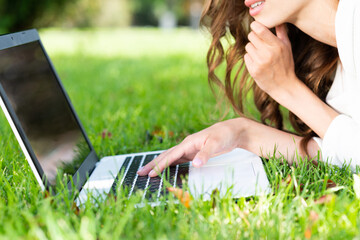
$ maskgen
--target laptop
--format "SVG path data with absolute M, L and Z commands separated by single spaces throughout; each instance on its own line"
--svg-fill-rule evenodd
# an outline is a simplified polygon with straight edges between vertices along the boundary
M 76 201 L 79 206 L 86 201 L 89 196 L 105 199 L 111 191 L 115 193 L 117 189 L 126 187 L 129 196 L 142 189 L 142 199 L 151 199 L 151 202 L 158 202 L 162 195 L 166 195 L 168 186 L 182 188 L 185 180 L 191 195 L 205 200 L 210 198 L 211 194 L 216 188 L 222 197 L 230 190 L 234 198 L 251 196 L 270 191 L 269 183 L 261 160 L 257 155 L 242 149 L 235 149 L 228 153 L 210 159 L 202 168 L 194 168 L 191 163 L 187 163 L 169 167 L 156 177 L 141 176 L 137 175 L 137 170 L 158 156 L 163 151 L 144 152 L 105 157 L 99 160 L 96 153 L 56 72 L 41 42 L 37 31 L 33 29 L 25 31 L 0 36 L 0 101 L 1 107 L 38 182 L 43 190 L 56 188 L 58 176 L 69 176 L 67 185 L 71 192 L 78 192 Z

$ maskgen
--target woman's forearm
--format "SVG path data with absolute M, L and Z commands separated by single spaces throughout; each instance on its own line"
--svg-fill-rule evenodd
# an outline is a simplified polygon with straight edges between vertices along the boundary
M 294 84 L 290 87 L 286 89 L 281 89 L 277 92 L 269 93 L 277 102 L 285 107 L 290 111 L 296 115 L 315 132 L 317 133 L 320 138 L 323 138 L 330 124 L 336 116 L 340 115 L 339 114 L 315 95 L 304 83 L 299 80 L 294 81 L 290 81 Z
M 239 119 L 239 124 L 241 124 L 241 132 L 238 146 L 254 153 L 260 156 L 268 158 L 269 156 L 273 156 L 274 152 L 276 157 L 284 156 L 290 164 L 296 159 L 297 154 L 303 157 L 307 155 L 302 151 L 300 147 L 300 142 L 302 137 L 276 129 L 246 118 Z M 310 158 L 316 157 L 320 148 L 314 140 L 310 140 L 307 150 Z
M 223 153 L 228 152 L 237 147 L 243 148 L 263 157 L 273 156 L 274 151 L 274 147 L 276 147 L 275 155 L 278 157 L 283 155 L 289 163 L 293 162 L 297 153 L 302 156 L 306 154 L 300 151 L 299 143 L 301 138 L 293 134 L 287 133 L 245 118 L 236 118 L 217 123 L 201 131 L 188 136 L 179 144 L 162 153 L 155 159 L 139 170 L 138 175 L 143 176 L 149 174 L 150 178 L 156 176 L 168 166 L 172 164 L 178 164 L 191 161 L 194 167 L 201 167 L 211 158 Z M 308 150 L 311 157 L 315 157 L 318 149 L 317 144 L 312 141 L 309 145 Z

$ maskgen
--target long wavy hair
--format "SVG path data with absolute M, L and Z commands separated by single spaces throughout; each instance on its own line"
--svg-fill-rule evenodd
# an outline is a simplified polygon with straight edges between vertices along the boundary
M 245 49 L 245 45 L 249 42 L 247 37 L 250 31 L 250 25 L 253 20 L 243 0 L 207 0 L 202 15 L 200 25 L 208 29 L 213 38 L 207 54 L 208 76 L 210 86 L 215 93 L 214 86 L 218 86 L 224 93 L 234 109 L 239 116 L 244 116 L 245 104 L 247 94 L 251 91 L 253 92 L 254 102 L 261 115 L 261 122 L 274 127 L 278 129 L 287 131 L 284 127 L 282 115 L 279 104 L 257 86 L 247 70 L 243 58 L 246 53 Z M 291 42 L 295 66 L 295 72 L 297 77 L 302 81 L 323 101 L 325 101 L 326 96 L 332 84 L 336 70 L 339 57 L 337 49 L 313 39 L 291 24 L 287 24 L 289 38 Z M 304 122 L 291 112 L 289 112 L 289 117 L 290 122 L 297 134 L 303 137 L 300 145 L 302 150 L 307 154 L 307 145 L 311 138 L 317 135 Z M 215 71 L 225 60 L 226 64 L 225 77 L 223 81 L 218 77 Z M 229 40 L 225 44 L 223 39 Z

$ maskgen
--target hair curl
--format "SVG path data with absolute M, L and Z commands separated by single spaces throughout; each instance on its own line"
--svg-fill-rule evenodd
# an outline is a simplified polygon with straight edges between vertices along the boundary
M 261 115 L 261 122 L 279 129 L 284 130 L 283 117 L 280 110 L 280 105 L 267 94 L 258 87 L 249 74 L 245 66 L 243 59 L 246 52 L 245 45 L 249 42 L 247 37 L 250 31 L 250 25 L 253 20 L 248 10 L 243 1 L 235 0 L 207 0 L 202 14 L 201 25 L 207 28 L 212 36 L 212 41 L 207 55 L 208 77 L 210 86 L 214 91 L 214 85 L 218 86 L 225 94 L 234 109 L 240 116 L 244 116 L 245 105 L 244 105 L 245 99 L 249 91 L 253 90 L 254 102 Z M 288 35 L 292 45 L 296 76 L 302 81 L 324 102 L 333 81 L 339 57 L 337 49 L 333 47 L 320 42 L 305 34 L 294 25 L 287 23 Z M 300 145 L 302 150 L 307 154 L 307 145 L 311 138 L 317 135 L 304 122 L 291 112 L 289 112 L 289 120 L 294 129 L 299 135 L 303 137 Z M 223 82 L 216 74 L 215 71 L 225 60 L 226 64 L 225 78 Z M 229 45 L 226 50 L 222 41 L 230 36 L 232 40 L 228 41 Z

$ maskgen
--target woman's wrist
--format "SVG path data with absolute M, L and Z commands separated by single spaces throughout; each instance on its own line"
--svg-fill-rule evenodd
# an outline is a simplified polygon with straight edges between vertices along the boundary
M 285 156 L 289 163 L 292 163 L 298 154 L 302 156 L 306 156 L 305 152 L 303 152 L 300 146 L 301 137 L 287 132 L 282 131 L 247 118 L 236 118 L 236 119 L 229 120 L 233 122 L 229 125 L 235 131 L 237 142 L 235 147 L 245 149 L 260 156 L 267 157 L 271 156 L 275 152 L 277 157 L 280 156 Z M 316 158 L 320 149 L 315 140 L 311 139 L 306 147 L 310 158 Z M 234 128 L 231 124 L 234 124 Z
M 267 92 L 274 100 L 280 104 L 285 106 L 287 102 L 295 96 L 296 96 L 299 91 L 304 91 L 304 87 L 307 88 L 307 87 L 301 80 L 296 77 L 295 72 L 294 74 L 288 77 L 285 84 L 284 85 L 275 87 L 272 91 Z
M 237 140 L 236 147 L 239 148 L 247 149 L 247 146 L 250 140 L 248 137 L 248 134 L 251 127 L 251 121 L 253 121 L 249 119 L 244 117 L 240 117 L 242 118 L 237 118 L 235 123 L 237 127 L 236 126 L 236 130 Z

